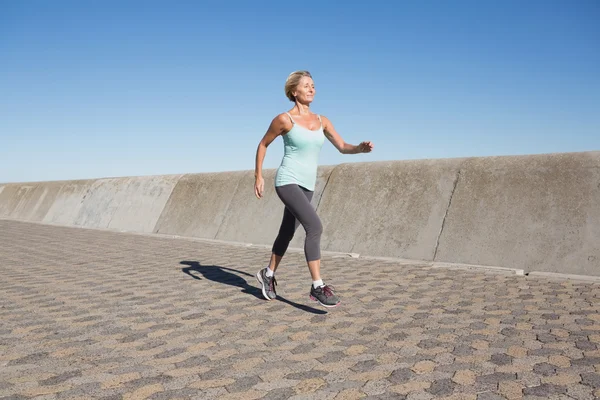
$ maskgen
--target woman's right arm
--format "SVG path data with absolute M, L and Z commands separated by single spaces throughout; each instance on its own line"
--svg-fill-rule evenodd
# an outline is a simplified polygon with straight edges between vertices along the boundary
M 255 194 L 257 198 L 261 199 L 264 189 L 264 180 L 262 174 L 262 167 L 266 152 L 267 147 L 280 135 L 285 133 L 291 129 L 291 121 L 287 118 L 286 114 L 281 114 L 273 119 L 267 131 L 257 147 L 255 165 Z

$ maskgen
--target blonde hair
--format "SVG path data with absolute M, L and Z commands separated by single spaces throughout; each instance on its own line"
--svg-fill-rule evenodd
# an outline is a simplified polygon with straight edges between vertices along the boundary
M 293 93 L 296 89 L 302 77 L 308 77 L 312 79 L 311 75 L 308 71 L 303 70 L 297 71 L 291 73 L 288 77 L 285 84 L 285 95 L 290 101 L 295 102 L 295 97 Z

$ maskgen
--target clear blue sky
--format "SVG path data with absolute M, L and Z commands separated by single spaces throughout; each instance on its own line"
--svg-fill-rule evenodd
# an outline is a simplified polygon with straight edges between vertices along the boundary
M 600 150 L 600 0 L 452 1 L 427 0 L 338 2 L 330 1 L 74 1 L 0 1 L 0 182 L 33 181 L 242 170 L 253 170 L 256 147 L 273 117 L 292 106 L 283 93 L 284 80 L 293 70 L 308 69 L 314 76 L 317 92 L 312 111 L 328 116 L 347 142 L 373 141 L 376 149 L 371 154 L 341 155 L 326 141 L 319 160 L 322 166 L 349 162 Z M 284 150 L 280 137 L 268 149 L 264 168 L 277 168 Z

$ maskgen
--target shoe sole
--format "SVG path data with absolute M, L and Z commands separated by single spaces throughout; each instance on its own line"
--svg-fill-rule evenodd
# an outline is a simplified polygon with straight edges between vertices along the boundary
M 260 271 L 256 274 L 256 278 L 259 283 L 261 286 L 262 293 L 265 299 L 269 301 L 273 299 L 269 298 L 266 292 L 264 283 L 260 275 Z
M 328 305 L 321 302 L 315 297 L 311 295 L 309 295 L 309 298 L 313 301 L 317 302 L 318 303 L 322 306 L 328 308 L 334 308 L 340 305 L 341 303 L 341 301 L 339 301 L 334 305 Z

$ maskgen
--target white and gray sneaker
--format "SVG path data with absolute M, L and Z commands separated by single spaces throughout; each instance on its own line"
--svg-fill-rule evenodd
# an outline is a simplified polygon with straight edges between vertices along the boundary
M 276 299 L 276 292 L 275 287 L 277 284 L 275 276 L 267 277 L 266 272 L 267 267 L 258 271 L 256 275 L 257 281 L 261 284 L 263 296 L 268 300 Z

